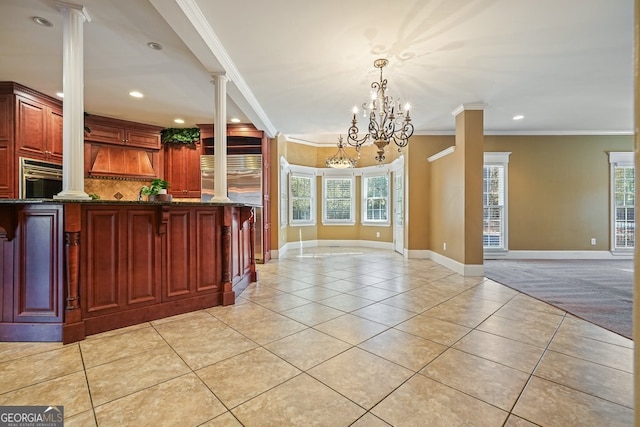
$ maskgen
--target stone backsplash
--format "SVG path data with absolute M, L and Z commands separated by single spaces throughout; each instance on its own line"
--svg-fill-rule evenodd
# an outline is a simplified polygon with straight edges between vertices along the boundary
M 137 200 L 141 187 L 146 185 L 150 185 L 151 180 L 125 180 L 117 179 L 95 178 L 85 178 L 84 185 L 84 191 L 88 194 L 95 194 L 99 196 L 100 200 L 120 200 L 133 201 Z M 199 198 L 174 198 L 173 201 L 199 201 Z M 142 198 L 146 201 L 146 195 Z
M 138 200 L 138 197 L 141 187 L 150 184 L 152 180 L 124 180 L 97 178 L 85 178 L 84 185 L 84 189 L 87 194 L 95 194 L 99 196 L 101 200 Z

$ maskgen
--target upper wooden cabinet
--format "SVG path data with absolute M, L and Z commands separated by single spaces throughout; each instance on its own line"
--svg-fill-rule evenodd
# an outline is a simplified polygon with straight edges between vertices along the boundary
M 16 103 L 15 107 L 16 115 L 16 150 L 24 157 L 50 161 L 58 164 L 62 164 L 62 106 L 42 101 L 32 96 L 16 95 Z
M 10 198 L 19 197 L 19 161 L 21 157 L 61 164 L 63 140 L 62 127 L 62 102 L 56 99 L 14 82 L 0 82 L 0 198 Z
M 201 144 L 188 145 L 182 144 L 165 144 L 165 179 L 171 184 L 167 192 L 175 197 L 192 198 L 199 198 L 201 195 L 201 181 L 200 164 Z
M 14 138 L 14 119 L 13 95 L 4 94 L 0 94 L 0 198 L 10 198 L 14 197 L 14 163 L 13 158 L 14 146 L 13 142 Z
M 129 146 L 134 147 L 159 150 L 161 148 L 160 137 L 160 131 L 164 128 L 157 126 L 150 125 L 98 116 L 88 115 L 85 119 L 85 125 L 90 131 L 85 133 L 85 141 Z

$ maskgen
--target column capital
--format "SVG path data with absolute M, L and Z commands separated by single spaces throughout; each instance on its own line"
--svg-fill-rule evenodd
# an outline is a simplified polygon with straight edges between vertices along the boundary
M 485 110 L 488 104 L 479 102 L 477 103 L 469 103 L 461 104 L 453 110 L 451 114 L 454 116 L 456 116 L 462 112 L 464 111 L 475 110 Z
M 222 81 L 226 82 L 230 81 L 230 80 L 225 71 L 222 71 L 218 72 L 212 72 L 211 75 L 214 79 L 210 83 L 216 84 L 217 81 Z
M 61 0 L 55 0 L 54 4 L 59 11 L 63 12 L 67 10 L 74 10 L 78 12 L 83 17 L 86 22 L 91 22 L 91 18 L 86 8 L 82 5 L 74 3 Z

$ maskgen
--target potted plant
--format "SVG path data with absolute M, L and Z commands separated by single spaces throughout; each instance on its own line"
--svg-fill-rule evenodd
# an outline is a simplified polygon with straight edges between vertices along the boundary
M 146 195 L 149 201 L 171 201 L 171 195 L 167 195 L 167 189 L 170 184 L 166 181 L 162 179 L 154 178 L 149 186 L 143 186 L 140 191 L 140 195 Z

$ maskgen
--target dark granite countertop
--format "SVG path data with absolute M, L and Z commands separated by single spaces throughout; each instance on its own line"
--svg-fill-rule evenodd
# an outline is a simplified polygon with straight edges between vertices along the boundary
M 253 205 L 235 202 L 217 202 L 183 201 L 138 201 L 124 200 L 120 201 L 116 200 L 90 200 L 44 199 L 0 199 L 0 205 L 21 204 L 69 204 L 76 203 L 85 204 L 118 205 L 140 205 L 147 206 L 152 205 L 165 206 L 163 205 L 172 206 L 224 206 L 243 207 L 247 206 L 254 207 Z

